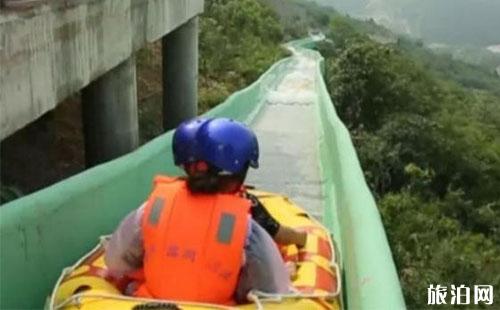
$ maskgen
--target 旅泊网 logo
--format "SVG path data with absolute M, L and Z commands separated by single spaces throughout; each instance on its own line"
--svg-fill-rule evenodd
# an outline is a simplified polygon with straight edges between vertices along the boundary
M 451 285 L 448 289 L 448 286 L 436 285 L 431 284 L 427 290 L 428 296 L 428 305 L 442 305 L 446 304 L 457 305 L 481 305 L 479 304 L 489 305 L 493 305 L 493 285 L 475 285 L 472 289 L 469 287 L 462 284 L 461 286 Z

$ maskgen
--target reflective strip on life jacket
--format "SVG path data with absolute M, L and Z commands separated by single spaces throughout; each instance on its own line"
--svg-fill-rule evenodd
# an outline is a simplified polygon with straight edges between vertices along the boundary
M 136 296 L 167 299 L 219 303 L 231 303 L 241 266 L 244 242 L 247 235 L 250 201 L 233 195 L 217 194 L 211 195 L 191 194 L 183 180 L 164 178 L 156 178 L 155 187 L 146 205 L 142 220 L 142 226 L 145 253 L 144 264 L 145 283 L 136 292 Z

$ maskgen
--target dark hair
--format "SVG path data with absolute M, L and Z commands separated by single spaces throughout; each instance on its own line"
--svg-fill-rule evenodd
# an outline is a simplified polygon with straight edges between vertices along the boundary
M 217 193 L 226 192 L 228 188 L 232 185 L 240 185 L 244 183 L 248 169 L 248 165 L 242 172 L 235 174 L 225 174 L 221 173 L 221 170 L 213 166 L 209 165 L 209 169 L 205 172 L 201 173 L 191 174 L 187 176 L 187 184 L 188 188 L 192 193 L 209 194 L 213 194 Z

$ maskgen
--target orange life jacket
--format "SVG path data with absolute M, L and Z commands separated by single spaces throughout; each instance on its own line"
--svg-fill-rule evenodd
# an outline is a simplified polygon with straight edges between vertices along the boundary
M 155 178 L 154 189 L 149 198 L 143 214 L 142 227 L 145 253 L 144 258 L 144 267 L 145 282 L 139 285 L 136 296 L 143 297 L 228 304 L 232 301 L 242 263 L 243 248 L 248 229 L 250 201 L 233 195 L 221 194 L 208 195 L 202 194 L 193 194 L 188 190 L 186 181 L 160 176 Z

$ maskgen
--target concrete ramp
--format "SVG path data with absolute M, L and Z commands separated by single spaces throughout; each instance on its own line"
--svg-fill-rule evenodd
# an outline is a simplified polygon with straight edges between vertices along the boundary
M 260 167 L 256 170 L 252 169 L 249 173 L 248 183 L 264 190 L 285 194 L 321 221 L 323 212 L 323 199 L 319 169 L 317 126 L 317 111 L 314 105 L 316 101 L 315 86 L 315 78 L 317 62 L 300 53 L 295 53 L 293 61 L 289 65 L 289 71 L 275 89 L 270 89 L 265 99 L 265 103 L 252 125 L 259 139 L 260 153 Z

